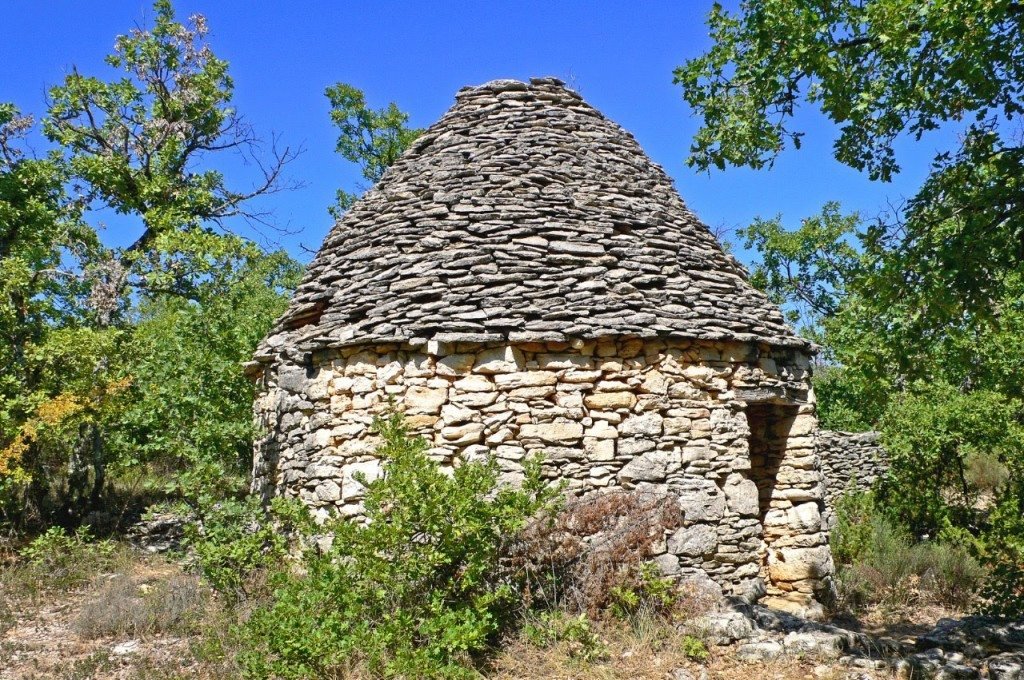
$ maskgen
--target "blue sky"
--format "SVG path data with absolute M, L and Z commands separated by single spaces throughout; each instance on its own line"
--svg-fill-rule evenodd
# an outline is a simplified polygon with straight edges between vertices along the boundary
M 709 47 L 704 18 L 712 3 L 704 0 L 621 2 L 552 0 L 505 2 L 425 2 L 367 1 L 245 2 L 234 0 L 179 0 L 175 5 L 180 19 L 197 12 L 207 15 L 214 52 L 229 61 L 236 86 L 235 105 L 266 138 L 275 132 L 284 144 L 306 149 L 290 167 L 289 178 L 304 183 L 303 189 L 269 197 L 263 203 L 294 235 L 270 235 L 303 261 L 310 256 L 302 248 L 318 248 L 331 224 L 326 210 L 339 186 L 353 189 L 359 172 L 334 152 L 335 136 L 323 90 L 339 80 L 363 89 L 373 107 L 395 101 L 416 126 L 428 126 L 452 105 L 458 88 L 497 78 L 553 75 L 568 81 L 593 105 L 634 134 L 650 156 L 673 176 L 685 201 L 712 228 L 734 228 L 748 224 L 754 217 L 782 214 L 790 225 L 817 211 L 825 201 L 836 200 L 869 218 L 878 214 L 888 200 L 913 195 L 943 137 L 899 145 L 904 172 L 890 185 L 876 183 L 831 159 L 834 129 L 816 113 L 801 114 L 800 123 L 807 132 L 802 150 L 786 152 L 771 170 L 734 169 L 702 175 L 685 166 L 686 151 L 699 124 L 682 100 L 680 88 L 672 84 L 672 68 Z M 139 0 L 52 0 L 46 3 L 15 0 L 5 7 L 6 26 L 0 46 L 0 101 L 14 101 L 24 112 L 43 113 L 45 88 L 59 82 L 73 64 L 83 73 L 111 79 L 116 74 L 102 62 L 117 36 L 152 16 L 150 4 Z M 133 221 L 103 215 L 108 226 L 104 238 L 110 244 L 131 243 L 139 229 Z M 233 164 L 230 176 L 243 176 L 248 169 Z

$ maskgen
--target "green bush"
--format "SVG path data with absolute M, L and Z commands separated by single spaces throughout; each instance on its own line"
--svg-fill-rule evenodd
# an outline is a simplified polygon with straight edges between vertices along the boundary
M 97 574 L 112 566 L 118 556 L 117 544 L 108 540 L 96 540 L 84 525 L 71 534 L 59 527 L 52 527 L 36 538 L 20 551 L 19 555 L 25 562 L 21 575 L 27 590 L 67 590 L 81 585 Z
M 552 506 L 555 493 L 541 483 L 539 461 L 528 464 L 526 479 L 521 489 L 498 488 L 498 469 L 494 462 L 466 462 L 448 474 L 427 456 L 425 440 L 409 437 L 398 416 L 375 424 L 384 441 L 376 453 L 383 461 L 383 475 L 370 483 L 364 479 L 366 524 L 338 520 L 324 528 L 333 533 L 332 547 L 325 554 L 311 548 L 305 554 L 301 569 L 277 573 L 272 602 L 256 609 L 238 633 L 245 649 L 240 660 L 250 676 L 296 678 L 343 675 L 358 667 L 375 676 L 406 677 L 469 676 L 472 657 L 487 648 L 499 631 L 512 620 L 518 598 L 517 574 L 502 567 L 502 547 L 541 509 Z
M 560 644 L 565 645 L 567 655 L 574 660 L 591 663 L 606 657 L 608 652 L 607 647 L 602 641 L 585 613 L 581 613 L 575 616 L 570 616 L 561 611 L 545 611 L 528 619 L 523 628 L 525 639 L 535 646 L 541 648 L 550 648 Z
M 682 639 L 682 650 L 684 655 L 689 659 L 693 661 L 702 662 L 708 659 L 710 654 L 704 641 L 699 638 L 692 635 L 685 635 Z
M 874 605 L 892 609 L 923 603 L 933 603 L 956 607 L 966 607 L 974 601 L 986 572 L 964 546 L 950 541 L 924 541 L 915 543 L 910 534 L 878 509 L 873 493 L 854 492 L 846 495 L 836 504 L 836 526 L 830 538 L 838 568 L 837 578 L 840 604 L 855 608 Z
M 186 526 L 186 543 L 194 548 L 201 573 L 212 588 L 233 601 L 251 596 L 258 575 L 271 572 L 280 568 L 289 547 L 289 539 L 309 527 L 308 514 L 304 506 L 294 499 L 274 498 L 268 513 L 254 496 L 242 499 L 204 500 L 197 510 L 198 520 Z

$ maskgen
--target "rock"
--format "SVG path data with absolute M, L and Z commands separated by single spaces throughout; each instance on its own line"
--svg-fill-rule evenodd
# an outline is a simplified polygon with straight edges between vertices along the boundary
M 712 480 L 693 478 L 688 478 L 681 481 L 676 488 L 679 498 L 679 504 L 686 521 L 717 522 L 723 517 L 726 506 L 725 496 L 716 484 Z
M 662 430 L 662 417 L 656 413 L 632 416 L 625 419 L 618 427 L 619 434 L 623 436 L 637 436 L 656 437 L 660 435 Z
M 704 638 L 711 644 L 721 646 L 728 645 L 738 641 L 748 640 L 758 633 L 758 629 L 750 618 L 737 611 L 725 611 L 727 612 L 711 613 L 698 617 L 688 623 L 687 627 L 693 634 Z
M 813 656 L 822 659 L 836 659 L 840 657 L 846 646 L 846 639 L 841 635 L 823 632 L 793 632 L 786 635 L 783 640 L 783 644 L 787 653 Z
M 141 641 L 135 639 L 114 645 L 111 650 L 114 655 L 124 655 L 133 654 L 138 651 L 138 650 L 141 645 Z
M 1024 680 L 1024 652 L 1007 652 L 990 657 L 986 660 L 985 664 L 990 680 Z
M 525 364 L 525 359 L 520 349 L 509 346 L 481 351 L 477 356 L 474 371 L 478 373 L 489 374 L 505 374 L 522 370 Z
M 520 429 L 520 436 L 524 438 L 537 438 L 544 442 L 557 443 L 576 441 L 583 436 L 583 425 L 573 422 L 553 422 L 555 423 L 531 424 L 523 424 Z
M 735 655 L 737 659 L 745 661 L 763 661 L 775 659 L 783 655 L 785 650 L 783 644 L 774 640 L 764 640 L 762 641 L 749 642 L 738 645 Z
M 661 481 L 665 479 L 669 461 L 666 453 L 656 451 L 636 457 L 628 462 L 619 473 L 618 478 L 620 482 L 657 481 Z M 620 452 L 624 452 L 624 440 L 619 440 L 618 448 Z
M 426 414 L 435 415 L 439 414 L 441 407 L 447 400 L 449 391 L 445 388 L 431 388 L 416 386 L 409 388 L 405 395 L 404 412 L 408 414 Z
M 193 520 L 193 516 L 184 516 L 167 512 L 151 512 L 128 529 L 128 540 L 138 548 L 149 553 L 162 553 L 180 550 L 186 525 Z
M 751 480 L 738 473 L 731 473 L 727 479 L 724 489 L 728 508 L 739 515 L 750 516 L 756 516 L 759 512 L 759 493 L 756 484 Z
M 633 392 L 625 391 L 618 392 L 603 392 L 587 395 L 584 399 L 584 403 L 587 408 L 601 410 L 605 409 L 630 408 L 636 403 L 636 397 Z
M 703 524 L 699 524 L 679 529 L 668 539 L 668 551 L 673 554 L 694 557 L 698 557 L 713 554 L 718 547 L 718 534 L 714 527 Z

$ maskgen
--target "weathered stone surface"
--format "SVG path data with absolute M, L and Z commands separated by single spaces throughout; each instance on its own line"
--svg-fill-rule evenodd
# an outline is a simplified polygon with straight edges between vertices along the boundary
M 668 550 L 674 554 L 692 557 L 696 557 L 714 554 L 718 545 L 718 535 L 715 528 L 705 524 L 699 524 L 679 529 L 668 539 Z
M 728 509 L 740 515 L 752 516 L 759 513 L 759 493 L 755 482 L 735 472 L 727 479 L 724 489 Z
M 523 425 L 520 429 L 520 435 L 524 438 L 538 438 L 546 442 L 558 443 L 579 440 L 583 434 L 583 426 L 578 423 L 568 422 L 556 422 L 552 423 Z

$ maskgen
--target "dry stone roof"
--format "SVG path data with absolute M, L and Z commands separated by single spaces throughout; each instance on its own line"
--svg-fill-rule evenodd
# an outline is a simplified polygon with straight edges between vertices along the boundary
M 646 156 L 635 139 L 558 80 L 546 78 L 523 82 L 501 79 L 458 92 L 455 105 L 416 142 L 331 230 L 284 315 L 257 351 L 257 360 L 268 361 L 282 348 L 314 349 L 368 343 L 446 341 L 531 341 L 625 335 L 749 341 L 781 346 L 808 347 L 786 326 L 778 309 L 748 283 L 746 273 L 684 204 L 666 173 Z

